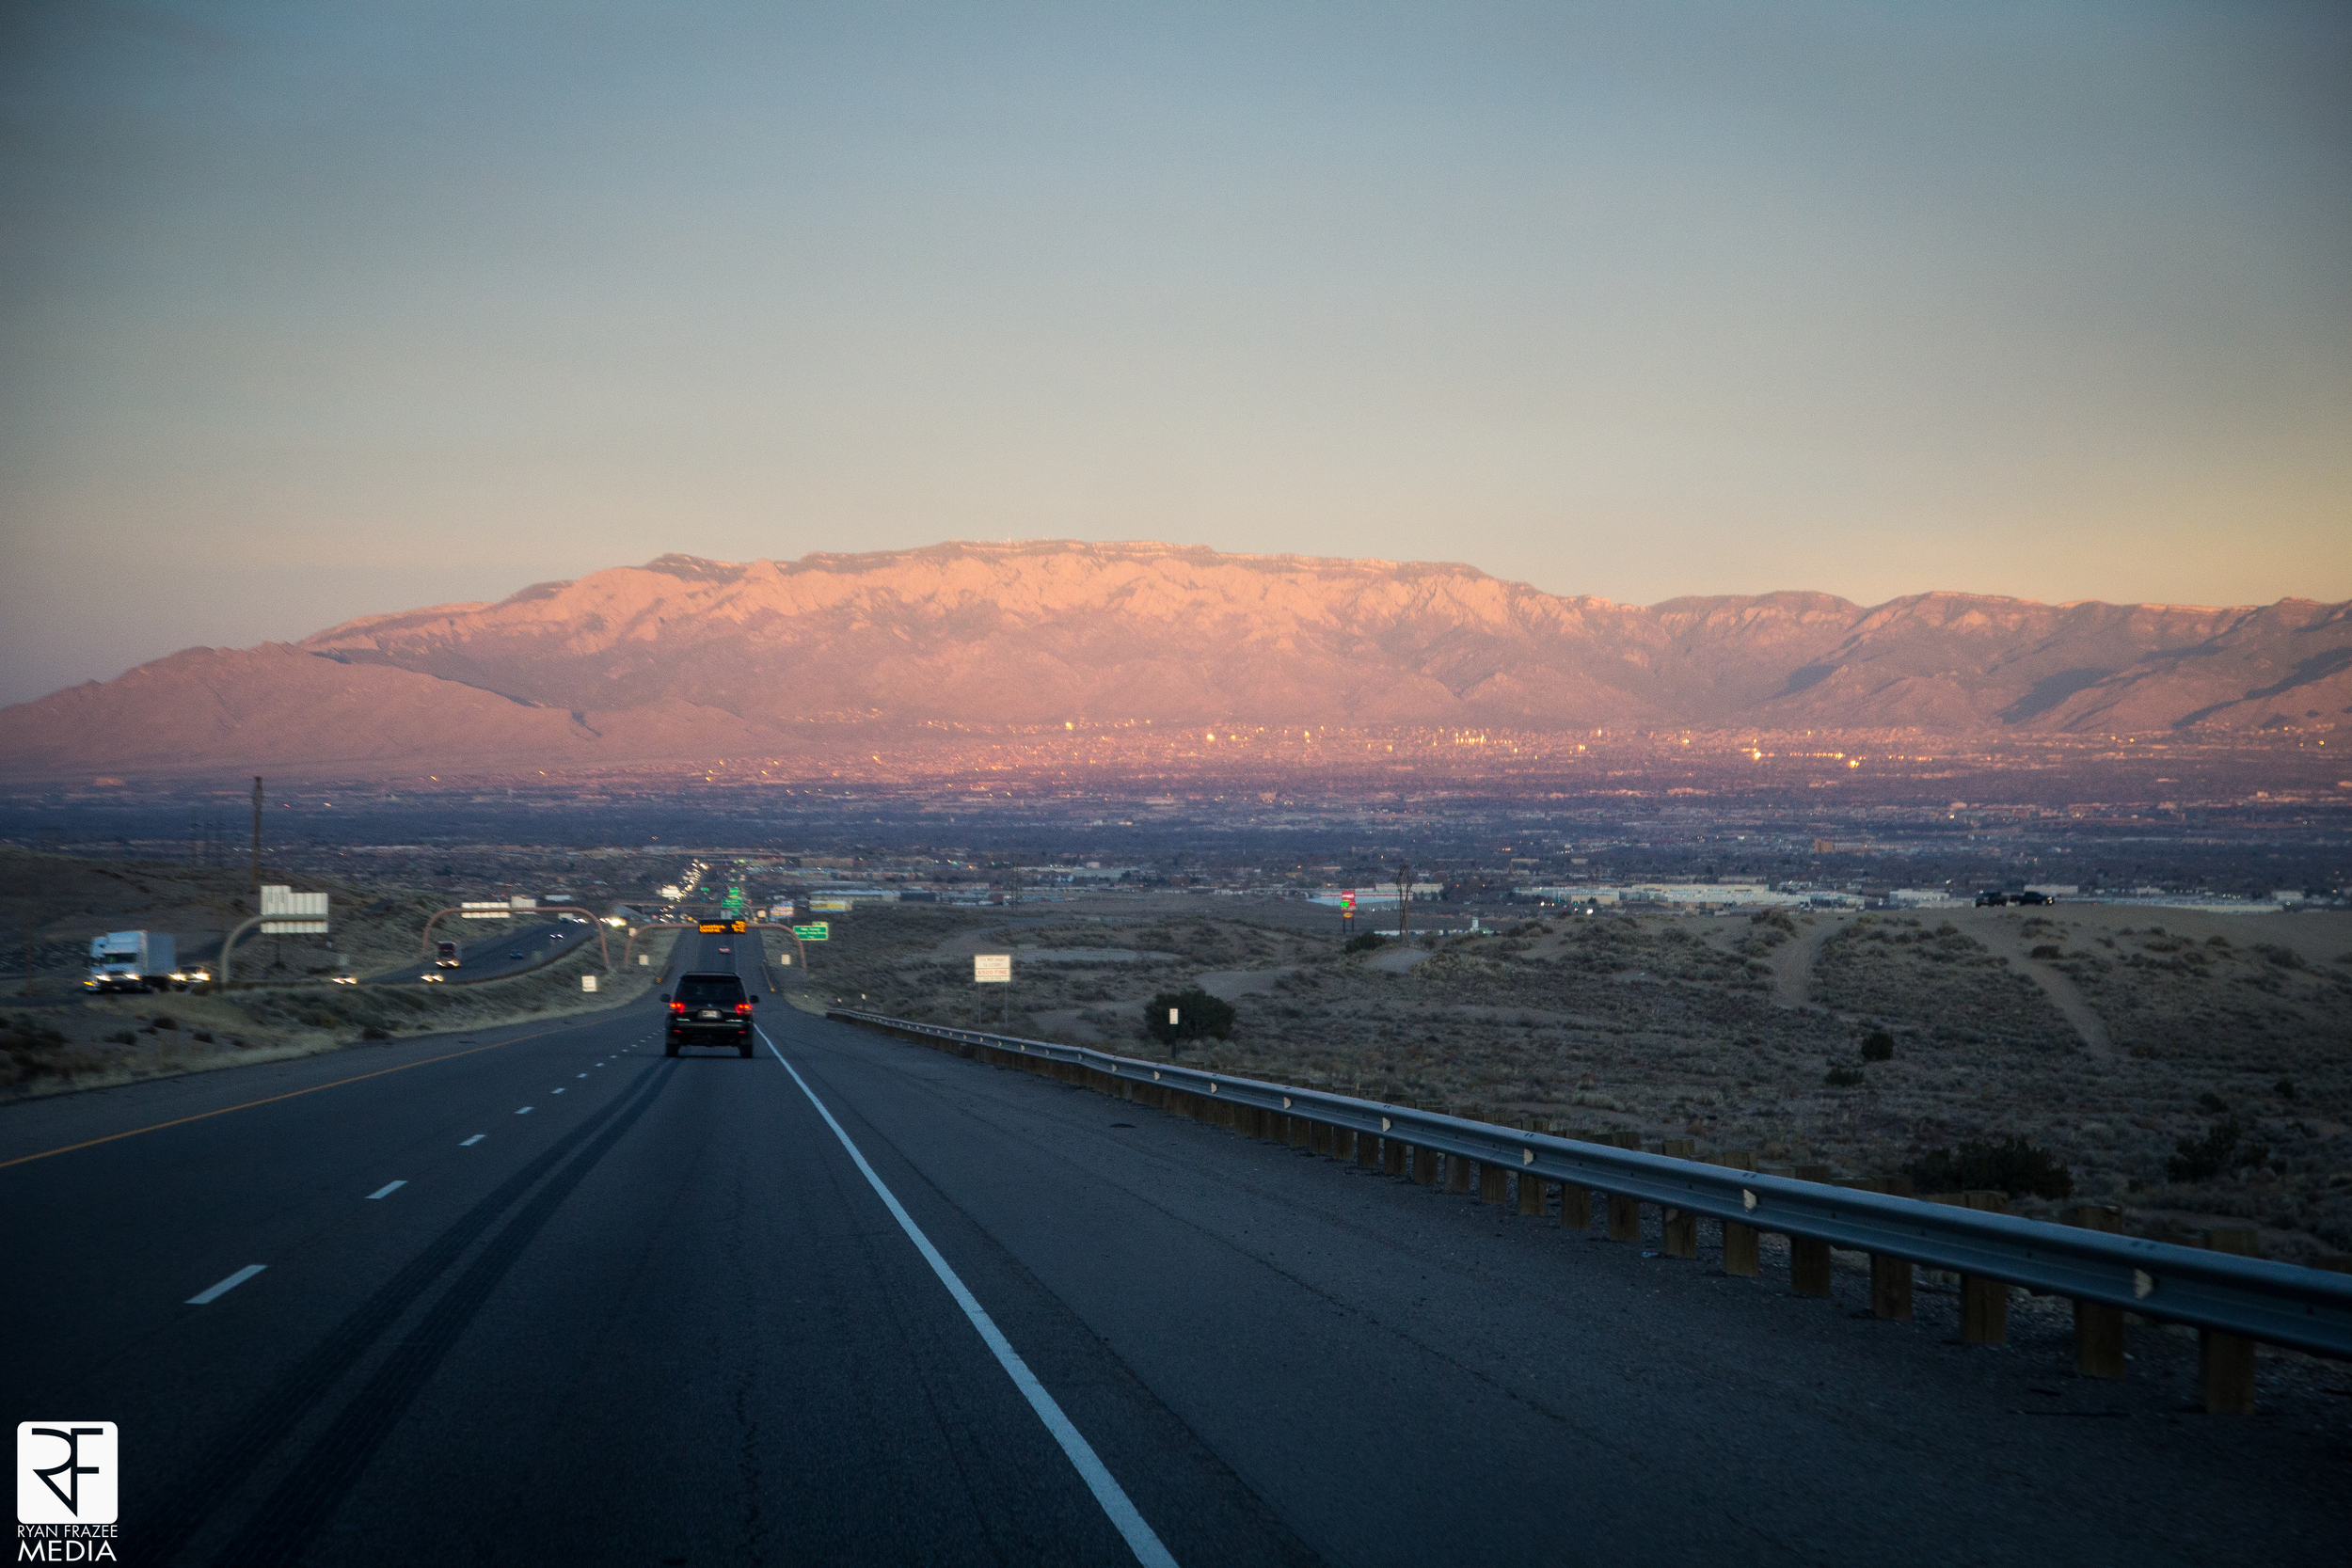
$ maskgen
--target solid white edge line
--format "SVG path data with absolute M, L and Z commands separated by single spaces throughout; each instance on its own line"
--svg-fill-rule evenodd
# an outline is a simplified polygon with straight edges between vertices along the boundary
M 207 1305 L 264 1271 L 266 1265 L 247 1265 L 190 1299 L 184 1305 Z
M 754 1025 L 761 1038 L 830 1128 L 866 1180 L 954 1299 L 1063 1451 L 1144 1568 L 1178 1568 L 1173 1558 L 1091 1448 L 973 1295 L 863 1156 L 853 1141 L 762 1028 Z
M 383 1187 L 368 1196 L 368 1200 L 378 1200 L 384 1198 L 396 1190 L 407 1184 L 405 1179 L 393 1180 Z

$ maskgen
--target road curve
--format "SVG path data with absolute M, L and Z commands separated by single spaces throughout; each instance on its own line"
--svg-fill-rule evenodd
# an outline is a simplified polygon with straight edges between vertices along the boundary
M 554 921 L 501 928 L 487 936 L 474 927 L 456 927 L 435 939 L 460 942 L 463 963 L 456 969 L 440 970 L 435 958 L 427 957 L 391 971 L 367 977 L 369 984 L 415 983 L 426 974 L 438 974 L 445 982 L 465 983 L 505 977 L 529 972 L 578 949 L 582 943 L 595 947 L 596 927 L 580 922 Z
M 656 1006 L 25 1103 L 0 1113 L 0 1238 L 21 1278 L 1 1302 L 16 1418 L 120 1424 L 123 1562 L 402 1564 L 444 1559 L 623 1564 L 1139 1561 L 1154 1542 L 1178 1563 L 1613 1561 L 2321 1561 L 2342 1542 L 2331 1483 L 2343 1460 L 2283 1424 L 2182 1417 L 2178 1386 L 2081 1385 L 2020 1352 L 1964 1351 L 1930 1327 L 1862 1322 L 1828 1304 L 1564 1232 L 1445 1195 L 806 1016 L 764 996 L 762 1053 L 661 1056 Z M 707 938 L 679 943 L 695 967 L 758 964 Z

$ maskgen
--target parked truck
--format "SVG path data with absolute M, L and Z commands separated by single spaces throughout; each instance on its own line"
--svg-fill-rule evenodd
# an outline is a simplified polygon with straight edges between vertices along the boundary
M 134 930 L 108 933 L 92 941 L 86 989 L 92 991 L 151 991 L 182 989 L 212 979 L 207 970 L 182 967 L 177 960 L 175 938 L 169 933 Z

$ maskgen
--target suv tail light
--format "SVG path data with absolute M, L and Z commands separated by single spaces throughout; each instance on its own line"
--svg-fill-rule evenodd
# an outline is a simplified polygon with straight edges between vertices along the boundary
M 670 1010 L 673 1015 L 683 1015 L 687 1009 L 685 1002 L 674 1000 L 670 1005 Z
M 747 1016 L 754 1010 L 751 1002 L 746 1001 L 736 1004 L 735 1010 L 738 1014 Z

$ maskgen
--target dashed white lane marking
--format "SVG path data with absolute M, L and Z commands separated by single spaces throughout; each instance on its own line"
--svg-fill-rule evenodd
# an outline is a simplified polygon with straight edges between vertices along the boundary
M 477 1133 L 463 1141 L 459 1147 L 469 1147 L 483 1140 L 487 1134 Z
M 761 1028 L 759 1035 L 843 1146 L 848 1154 L 972 1323 L 1067 1456 L 1144 1568 L 1177 1568 L 1175 1560 L 1100 1459 L 956 1274 L 875 1172 L 839 1123 Z
M 587 1076 L 587 1072 L 582 1072 L 576 1075 L 576 1078 L 580 1079 L 583 1079 Z
M 208 1305 L 240 1285 L 263 1272 L 266 1266 L 256 1264 L 244 1267 L 187 1301 L 185 1305 Z
M 368 1200 L 378 1200 L 384 1198 L 398 1189 L 407 1184 L 405 1179 L 393 1180 L 368 1196 Z
M 521 1108 L 515 1114 L 518 1116 L 523 1115 L 531 1114 L 533 1108 L 531 1106 L 526 1106 Z
M 566 1091 L 564 1087 L 558 1087 L 551 1090 L 551 1094 L 560 1094 Z

